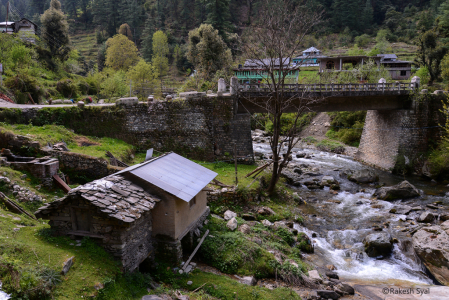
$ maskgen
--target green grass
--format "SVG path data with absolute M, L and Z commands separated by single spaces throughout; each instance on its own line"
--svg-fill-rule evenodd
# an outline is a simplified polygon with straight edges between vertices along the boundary
M 235 185 L 235 167 L 234 163 L 220 162 L 210 162 L 194 161 L 197 163 L 219 174 L 216 179 L 223 183 L 227 185 Z M 246 175 L 257 168 L 257 165 L 246 165 L 238 164 L 237 166 L 239 187 L 245 187 L 249 184 L 254 180 L 252 177 L 245 178 Z M 254 189 L 258 187 L 258 180 L 249 188 Z
M 341 143 L 337 141 L 326 139 L 325 139 L 316 144 L 316 145 L 319 150 L 324 151 L 338 153 L 342 153 L 344 150 L 344 145 Z
M 301 299 L 297 293 L 290 289 L 284 288 L 278 288 L 271 290 L 257 286 L 252 286 L 244 285 L 230 278 L 196 270 L 185 279 L 180 279 L 177 283 L 182 287 L 190 291 L 194 290 L 205 284 L 202 288 L 203 291 L 216 298 L 223 300 L 239 299 L 243 300 L 264 299 L 268 300 L 289 299 Z M 187 285 L 188 280 L 192 281 L 192 285 Z
M 75 246 L 75 242 L 66 237 L 52 237 L 47 222 L 30 220 L 18 215 L 0 209 L 0 213 L 5 217 L 0 216 L 0 279 L 3 284 L 2 289 L 9 293 L 13 293 L 13 300 L 25 295 L 33 295 L 33 290 L 40 290 L 43 284 L 42 270 L 52 270 L 59 273 L 65 260 L 70 257 L 75 256 L 75 263 L 66 276 L 62 276 L 61 283 L 53 287 L 52 295 L 57 299 L 72 299 L 92 296 L 97 293 L 94 286 L 118 275 L 120 271 L 118 265 L 111 256 L 89 239 L 84 239 L 81 246 Z M 18 224 L 27 225 L 16 232 L 12 230 Z M 30 299 L 45 299 L 45 293 L 38 295 Z M 20 218 L 20 221 L 13 220 L 12 217 Z
M 145 153 L 134 154 L 134 147 L 121 140 L 105 137 L 101 138 L 95 137 L 88 137 L 76 134 L 63 126 L 51 125 L 37 126 L 16 124 L 18 125 L 12 125 L 4 123 L 0 123 L 0 131 L 7 130 L 12 132 L 16 135 L 25 135 L 40 143 L 43 147 L 49 142 L 54 144 L 63 140 L 67 143 L 68 148 L 73 152 L 106 159 L 105 151 L 109 151 L 117 158 L 130 164 L 140 163 L 145 159 Z M 83 142 L 91 143 L 94 145 L 86 146 L 82 146 Z M 130 156 L 134 155 L 134 159 Z

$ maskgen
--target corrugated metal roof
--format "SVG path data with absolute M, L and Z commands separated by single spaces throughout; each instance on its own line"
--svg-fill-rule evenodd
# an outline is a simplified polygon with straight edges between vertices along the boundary
M 215 178 L 218 174 L 175 153 L 170 153 L 165 155 L 155 158 L 143 163 L 130 167 L 119 172 L 117 174 L 128 172 L 154 185 L 183 200 L 188 202 L 200 192 L 209 182 Z
M 256 67 L 265 68 L 265 66 L 270 66 L 273 64 L 274 67 L 279 66 L 281 61 L 279 58 L 273 60 L 268 58 L 266 59 L 260 59 L 262 60 L 254 59 L 247 59 L 245 62 L 244 67 Z M 282 61 L 285 66 L 291 65 L 290 64 L 290 58 L 284 58 Z
M 315 52 L 320 52 L 320 50 L 318 50 L 318 49 L 314 47 L 311 47 L 307 49 L 301 52 L 304 52 L 302 53 Z

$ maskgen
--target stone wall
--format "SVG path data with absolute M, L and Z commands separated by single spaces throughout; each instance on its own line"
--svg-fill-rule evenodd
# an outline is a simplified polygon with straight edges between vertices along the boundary
M 76 195 L 70 195 L 69 199 L 65 199 L 64 203 L 58 207 L 50 217 L 50 225 L 57 235 L 69 235 L 78 238 L 84 236 L 89 236 L 102 247 L 116 258 L 121 260 L 122 267 L 129 271 L 135 270 L 143 260 L 147 258 L 150 253 L 153 253 L 153 248 L 151 236 L 152 224 L 151 211 L 146 212 L 137 220 L 131 224 L 125 223 L 109 217 L 106 213 L 102 213 L 99 208 L 92 205 L 84 199 Z M 74 220 L 72 215 L 74 207 L 90 211 L 90 233 L 79 233 L 74 227 Z
M 0 122 L 32 124 L 39 126 L 47 124 L 57 124 L 73 129 L 76 133 L 91 136 L 104 136 L 121 139 L 136 146 L 141 150 L 153 148 L 159 151 L 172 151 L 190 158 L 212 161 L 216 159 L 220 160 L 234 155 L 234 143 L 237 148 L 237 155 L 248 162 L 253 162 L 253 153 L 250 129 L 250 114 L 235 114 L 235 99 L 229 96 L 213 97 L 199 95 L 185 100 L 179 100 L 156 102 L 151 105 L 142 102 L 130 105 L 101 106 L 69 107 L 54 107 L 23 109 L 0 109 Z
M 411 109 L 407 110 L 368 111 L 358 152 L 356 156 L 357 159 L 371 165 L 389 171 L 396 171 L 400 172 L 405 168 L 410 168 L 430 149 L 431 145 L 437 141 L 441 134 L 439 126 L 442 117 L 439 113 L 439 109 L 441 104 L 441 98 L 435 95 L 415 95 Z

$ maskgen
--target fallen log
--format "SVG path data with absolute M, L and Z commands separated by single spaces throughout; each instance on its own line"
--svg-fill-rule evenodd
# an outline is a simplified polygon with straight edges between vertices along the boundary
M 35 220 L 36 220 L 36 217 L 23 209 L 16 203 L 1 192 L 0 193 L 0 200 L 2 200 L 6 207 L 12 212 L 19 214 L 24 214 L 29 217 Z
M 52 176 L 55 181 L 57 186 L 58 186 L 66 193 L 67 193 L 72 189 L 56 174 Z
M 262 170 L 269 166 L 272 162 L 273 161 L 269 162 L 264 165 L 257 168 L 251 172 L 246 175 L 245 178 L 246 178 L 257 172 Z
M 232 187 L 234 186 L 227 185 L 215 179 L 213 179 L 211 184 L 214 185 L 222 187 Z

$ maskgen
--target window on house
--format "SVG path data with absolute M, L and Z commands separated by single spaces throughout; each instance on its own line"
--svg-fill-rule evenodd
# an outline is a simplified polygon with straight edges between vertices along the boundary
M 406 71 L 401 71 L 400 74 L 400 76 L 406 76 Z
M 195 197 L 191 199 L 189 203 L 191 209 L 196 203 L 196 195 Z

